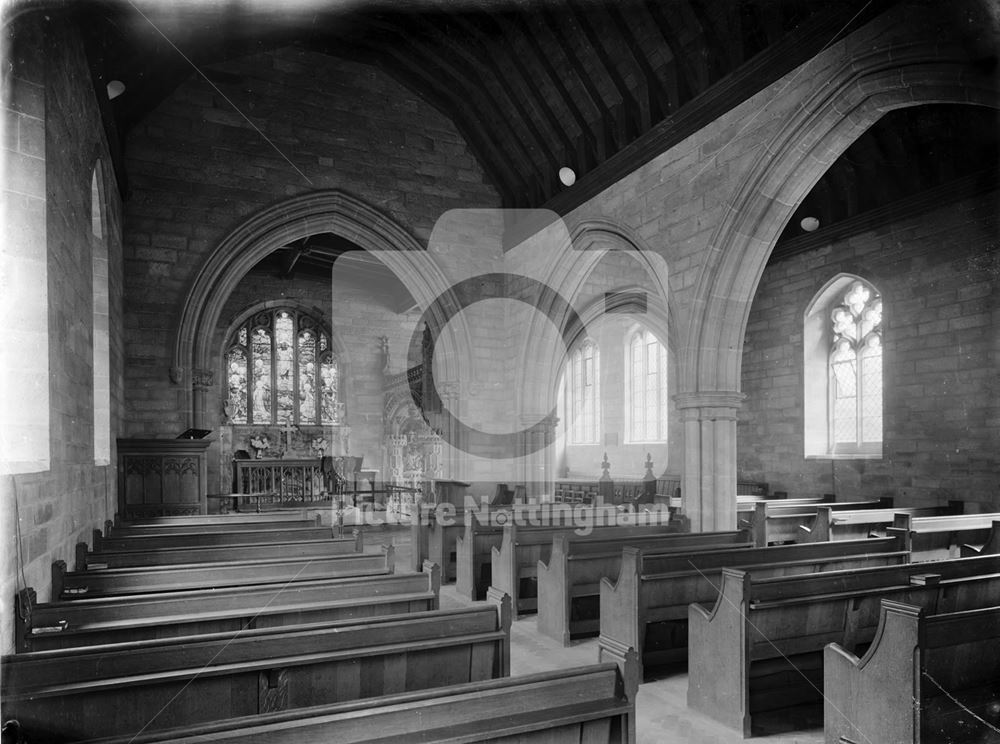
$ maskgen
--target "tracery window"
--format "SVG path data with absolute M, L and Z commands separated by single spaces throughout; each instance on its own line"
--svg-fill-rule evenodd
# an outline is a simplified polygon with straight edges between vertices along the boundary
M 226 347 L 225 359 L 228 390 L 228 414 L 230 422 L 236 424 L 276 425 L 287 422 L 299 425 L 340 423 L 343 419 L 343 404 L 340 398 L 341 368 L 331 346 L 331 336 L 322 323 L 314 317 L 290 308 L 277 308 L 256 313 L 233 332 Z
M 667 379 L 667 358 L 666 349 L 652 333 L 641 328 L 631 336 L 627 349 L 628 379 L 628 442 L 661 442 L 667 439 L 668 398 Z
M 598 443 L 598 433 L 600 421 L 600 392 L 599 387 L 600 365 L 600 353 L 597 344 L 588 339 L 570 355 L 568 381 L 571 419 L 570 439 L 573 444 L 591 444 Z
M 829 414 L 830 440 L 833 453 L 862 452 L 880 448 L 882 440 L 883 377 L 882 350 L 882 299 L 871 286 L 856 280 L 842 296 L 840 302 L 831 311 L 830 318 L 832 343 L 829 355 L 829 383 L 830 399 Z

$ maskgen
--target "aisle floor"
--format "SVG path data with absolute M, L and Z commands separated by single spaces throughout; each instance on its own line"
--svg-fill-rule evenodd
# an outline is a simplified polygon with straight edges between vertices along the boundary
M 640 686 L 636 702 L 638 744 L 733 744 L 744 741 L 741 735 L 688 708 L 686 702 L 688 677 L 684 669 L 667 669 Z M 518 675 L 596 663 L 598 654 L 597 638 L 575 641 L 568 648 L 537 631 L 535 616 L 531 615 L 513 622 L 511 633 L 511 675 Z M 790 720 L 788 716 L 776 716 L 766 723 L 768 734 L 753 737 L 753 741 L 763 744 L 820 744 L 825 740 L 822 727 L 815 711 L 808 719 L 800 721 Z M 395 563 L 398 571 L 410 571 L 410 538 L 408 528 L 390 527 L 365 530 L 366 550 L 378 550 L 380 544 L 392 542 L 395 550 Z M 441 591 L 442 608 L 467 606 L 473 603 L 456 592 L 455 584 L 443 584 Z

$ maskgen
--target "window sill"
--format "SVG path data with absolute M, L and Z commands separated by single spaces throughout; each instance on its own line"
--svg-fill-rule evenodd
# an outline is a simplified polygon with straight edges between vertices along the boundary
M 845 453 L 843 454 L 807 454 L 803 456 L 807 460 L 882 460 L 884 456 L 880 453 Z

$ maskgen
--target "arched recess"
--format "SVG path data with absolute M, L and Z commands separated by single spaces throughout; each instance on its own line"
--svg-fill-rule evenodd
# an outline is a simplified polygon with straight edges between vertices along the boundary
M 198 428 L 204 420 L 203 390 L 215 380 L 215 332 L 225 303 L 240 280 L 255 264 L 272 252 L 292 242 L 316 233 L 329 232 L 351 241 L 365 250 L 378 251 L 380 260 L 401 279 L 419 304 L 424 307 L 450 286 L 443 274 L 426 258 L 423 245 L 386 215 L 357 198 L 339 190 L 325 190 L 303 194 L 267 207 L 251 217 L 227 235 L 207 258 L 195 276 L 181 309 L 177 323 L 170 376 L 173 383 L 189 386 L 189 423 Z
M 571 232 L 571 243 L 558 253 L 543 281 L 576 309 L 581 322 L 578 333 L 566 342 L 570 345 L 579 339 L 579 334 L 604 311 L 603 301 L 580 308 L 578 298 L 587 281 L 604 256 L 611 251 L 624 251 L 644 269 L 653 284 L 656 293 L 647 296 L 647 318 L 649 327 L 658 337 L 667 339 L 668 346 L 674 337 L 673 318 L 669 305 L 667 266 L 665 260 L 619 224 L 606 220 L 581 221 Z M 533 315 L 518 356 L 516 388 L 520 395 L 519 410 L 530 413 L 548 411 L 553 407 L 558 389 L 558 375 L 542 381 L 529 377 L 537 370 L 559 370 L 565 359 L 565 349 L 560 345 L 547 344 L 546 325 L 551 307 L 541 306 Z M 615 288 L 622 291 L 645 291 L 642 287 L 631 286 Z
M 543 285 L 553 290 L 537 306 L 531 318 L 518 353 L 515 375 L 516 405 L 526 422 L 532 422 L 548 415 L 556 409 L 561 371 L 569 349 L 585 335 L 587 327 L 601 317 L 606 308 L 603 296 L 582 306 L 579 298 L 588 280 L 604 256 L 613 251 L 623 251 L 645 271 L 654 289 L 632 285 L 615 287 L 616 290 L 646 292 L 647 304 L 644 320 L 655 334 L 671 343 L 673 316 L 669 308 L 667 265 L 664 259 L 621 225 L 608 220 L 596 219 L 580 222 L 570 231 L 570 241 L 555 252 L 542 279 Z M 529 492 L 551 492 L 551 483 L 555 473 L 555 454 L 549 446 L 554 440 L 556 421 L 547 418 L 545 447 L 532 447 L 525 443 L 520 449 L 524 471 L 519 477 L 528 484 Z M 580 323 L 570 328 L 570 319 L 554 320 L 560 298 L 573 308 Z M 550 321 L 556 323 L 566 343 L 551 344 Z
M 678 405 L 686 410 L 684 496 L 693 530 L 732 529 L 735 525 L 735 418 L 743 397 L 739 392 L 743 341 L 753 296 L 775 241 L 798 204 L 840 154 L 884 114 L 896 108 L 935 103 L 958 103 L 998 107 L 997 81 L 974 68 L 959 46 L 908 38 L 867 53 L 844 52 L 842 64 L 812 77 L 811 88 L 814 92 L 764 147 L 741 181 L 707 249 L 708 262 L 702 267 L 686 337 Z

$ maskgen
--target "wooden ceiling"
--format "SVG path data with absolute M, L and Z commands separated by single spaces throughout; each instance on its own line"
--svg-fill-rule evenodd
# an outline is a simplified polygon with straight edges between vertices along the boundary
M 67 12 L 84 32 L 97 91 L 113 79 L 124 81 L 127 93 L 105 104 L 105 125 L 114 146 L 184 80 L 224 60 L 288 45 L 371 64 L 385 71 L 448 116 L 466 140 L 507 208 L 546 208 L 563 215 L 705 125 L 900 0 L 80 0 L 52 3 L 41 0 L 49 12 Z M 954 107 L 920 107 L 890 114 L 855 143 L 818 183 L 791 221 L 779 243 L 797 237 L 801 216 L 814 215 L 826 226 L 996 163 L 996 116 Z M 905 0 L 928 3 L 940 12 L 943 22 L 967 35 L 971 55 L 985 67 L 996 67 L 996 35 L 983 0 Z M 341 248 L 317 245 L 292 247 L 272 267 L 280 273 L 287 262 L 292 272 L 335 260 Z M 571 189 L 560 183 L 557 172 L 566 165 L 578 178 Z M 115 162 L 122 184 L 127 179 L 119 152 Z
M 507 208 L 549 207 L 561 215 L 666 148 L 697 130 L 884 9 L 892 0 L 428 0 L 421 2 L 320 2 L 316 0 L 219 0 L 77 0 L 67 6 L 87 33 L 89 53 L 97 81 L 122 80 L 128 91 L 109 105 L 115 132 L 122 138 L 182 81 L 216 62 L 288 44 L 376 65 L 449 116 L 466 139 Z M 578 182 L 570 190 L 560 183 L 558 173 L 563 166 L 573 168 Z

